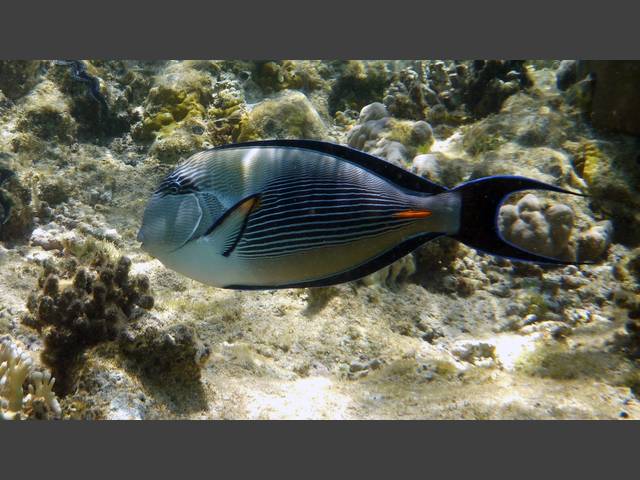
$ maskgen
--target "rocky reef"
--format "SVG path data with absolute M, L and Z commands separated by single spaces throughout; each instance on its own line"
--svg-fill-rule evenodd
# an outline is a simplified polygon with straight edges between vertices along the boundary
M 104 60 L 0 61 L 0 363 L 0 417 L 65 419 L 260 418 L 640 418 L 640 215 L 637 114 L 637 62 L 485 60 L 341 61 L 271 59 L 258 61 L 112 61 Z M 583 263 L 561 267 L 520 263 L 483 254 L 449 238 L 438 238 L 363 280 L 325 288 L 258 292 L 230 291 L 207 287 L 176 274 L 140 250 L 136 235 L 145 202 L 161 178 L 181 160 L 199 150 L 231 142 L 281 138 L 304 138 L 331 141 L 357 148 L 447 187 L 488 175 L 524 175 L 579 193 L 587 197 L 522 192 L 505 200 L 497 222 L 504 239 L 536 253 Z
M 640 105 L 640 95 L 637 88 L 640 77 L 640 65 L 633 61 L 592 61 L 563 61 L 557 73 L 557 85 L 560 90 L 568 91 L 568 98 L 581 107 L 594 126 L 601 129 L 632 134 L 636 135 L 640 134 L 640 118 L 637 113 Z

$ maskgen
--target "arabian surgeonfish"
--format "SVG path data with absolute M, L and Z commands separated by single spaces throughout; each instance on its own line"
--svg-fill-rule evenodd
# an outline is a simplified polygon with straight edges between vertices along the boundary
M 522 190 L 537 189 L 563 193 L 574 193 L 536 180 L 515 176 L 497 176 L 475 179 L 450 190 L 406 171 L 384 160 L 351 148 L 324 142 L 301 140 L 272 140 L 222 146 L 193 155 L 164 179 L 147 205 L 138 239 L 146 251 L 157 258 L 167 267 L 206 284 L 232 289 L 263 289 L 324 286 L 358 279 L 386 266 L 436 237 L 447 235 L 483 252 L 519 260 L 556 264 L 567 263 L 525 251 L 505 241 L 498 231 L 497 218 L 500 205 L 509 194 Z

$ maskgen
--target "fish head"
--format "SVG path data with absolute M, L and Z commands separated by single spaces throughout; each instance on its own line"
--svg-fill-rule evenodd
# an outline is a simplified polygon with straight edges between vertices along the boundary
M 142 224 L 137 237 L 138 241 L 142 243 L 142 248 L 150 254 L 160 259 L 179 249 L 191 240 L 202 219 L 202 209 L 195 193 L 180 193 L 179 191 L 163 190 L 155 192 L 147 205 L 143 217 Z

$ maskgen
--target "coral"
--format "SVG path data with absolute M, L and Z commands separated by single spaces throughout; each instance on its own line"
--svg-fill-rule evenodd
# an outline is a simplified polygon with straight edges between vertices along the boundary
M 386 90 L 384 94 L 383 103 L 391 115 L 397 118 L 411 119 L 416 120 L 424 120 L 427 115 L 429 106 L 438 103 L 436 93 L 428 88 L 420 74 L 409 68 L 405 68 L 398 73 L 393 75 L 393 79 L 390 85 Z M 421 68 L 418 72 L 422 72 Z
M 384 91 L 390 80 L 388 68 L 383 62 L 366 62 L 353 60 L 337 63 L 338 74 L 330 93 L 328 101 L 329 105 L 329 112 L 333 115 L 338 111 L 349 110 L 359 110 L 366 105 L 383 99 Z
M 544 321 L 550 310 L 550 304 L 548 298 L 543 294 L 533 291 L 535 292 L 529 292 L 522 298 L 521 303 L 526 309 L 524 312 L 526 322 L 527 318 L 530 324 L 536 321 Z
M 627 283 L 631 283 L 635 282 L 635 284 L 640 286 L 640 248 L 635 248 L 622 257 L 619 262 L 615 266 L 616 278 L 621 281 Z
M 499 218 L 499 227 L 506 240 L 528 251 L 551 257 L 572 260 L 575 255 L 569 243 L 574 221 L 573 212 L 569 206 L 562 204 L 557 204 L 544 206 L 534 194 L 527 194 L 518 201 L 516 205 L 505 205 L 501 208 Z
M 431 290 L 441 292 L 456 290 L 458 281 L 463 284 L 465 281 L 451 275 L 456 272 L 455 263 L 457 258 L 464 253 L 463 248 L 460 243 L 452 239 L 444 237 L 436 239 L 427 243 L 416 250 L 413 254 L 415 258 L 415 278 L 418 283 Z M 446 277 L 454 281 L 453 290 L 445 281 Z
M 213 98 L 210 106 L 207 112 L 207 135 L 210 141 L 214 145 L 218 145 L 231 143 L 235 142 L 240 134 L 242 123 L 246 118 L 247 113 L 244 98 L 244 93 L 242 87 L 238 81 L 234 80 L 219 80 L 214 86 Z
M 206 130 L 205 118 L 208 105 L 211 103 L 213 90 L 211 77 L 206 73 L 181 63 L 176 63 L 168 66 L 156 77 L 155 84 L 149 91 L 144 107 L 143 119 L 132 128 L 132 135 L 135 140 L 142 142 L 154 141 L 151 151 L 160 161 L 170 163 L 175 161 L 182 155 L 186 155 L 202 147 L 205 140 L 204 134 Z
M 573 155 L 573 164 L 577 173 L 583 177 L 588 184 L 592 184 L 598 173 L 598 169 L 606 164 L 606 160 L 605 155 L 595 142 L 586 140 L 575 143 L 567 142 L 565 146 Z
M 286 91 L 273 98 L 268 99 L 255 105 L 243 122 L 238 140 L 243 141 L 261 139 L 284 138 L 313 139 L 323 139 L 326 135 L 326 128 L 322 120 L 308 99 L 303 93 L 290 91 Z
M 455 343 L 450 351 L 453 355 L 461 360 L 474 364 L 479 364 L 486 361 L 488 359 L 495 359 L 495 345 L 479 340 L 462 340 Z
M 637 88 L 640 81 L 640 64 L 636 61 L 593 61 L 580 61 L 577 65 L 577 78 L 581 79 L 589 75 L 594 76 L 592 101 L 587 104 L 585 110 L 594 126 L 601 129 L 626 133 L 633 135 L 640 135 L 640 93 Z
M 0 168 L 0 241 L 10 244 L 22 242 L 29 238 L 34 228 L 34 211 L 32 205 L 31 191 L 23 185 L 21 179 L 8 169 Z
M 388 161 L 397 165 L 404 166 L 409 163 L 409 159 L 417 153 L 426 153 L 434 142 L 433 133 L 429 124 L 424 121 L 399 120 L 390 117 L 384 105 L 376 102 L 365 107 L 361 110 L 357 124 L 350 130 L 347 139 L 348 145 L 355 148 L 384 158 Z
M 572 85 L 576 82 L 577 78 L 577 62 L 574 60 L 563 60 L 560 64 L 556 72 L 556 84 L 558 89 L 564 91 L 568 89 Z
M 623 331 L 617 332 L 612 342 L 616 349 L 621 351 L 633 360 L 640 360 L 640 305 L 637 310 L 633 310 L 629 312 L 629 319 L 625 322 Z
M 464 101 L 470 112 L 478 118 L 498 112 L 507 98 L 520 90 L 532 86 L 532 81 L 527 72 L 524 61 L 479 60 L 473 62 L 467 87 L 463 95 Z
M 611 242 L 613 234 L 613 227 L 612 222 L 607 220 L 593 226 L 586 231 L 580 233 L 577 239 L 577 259 L 580 261 L 592 261 L 601 259 L 609 246 Z
M 465 135 L 464 144 L 466 151 L 473 156 L 484 154 L 484 153 L 496 150 L 507 141 L 501 134 L 488 134 L 490 135 L 478 134 L 472 130 L 476 128 L 475 126 L 468 132 L 472 134 Z
M 210 348 L 200 340 L 193 326 L 185 324 L 177 324 L 165 329 L 159 329 L 153 325 L 140 328 L 132 326 L 120 337 L 119 343 L 122 353 L 135 362 L 135 368 L 140 370 L 145 376 L 155 380 L 188 383 L 198 382 L 200 378 L 200 372 L 210 354 Z
M 56 418 L 61 415 L 60 405 L 53 390 L 54 380 L 49 372 L 36 370 L 33 361 L 30 356 L 11 341 L 9 337 L 3 337 L 0 341 L 0 419 L 33 418 L 41 419 Z M 27 393 L 22 389 L 27 384 Z
M 72 387 L 76 368 L 85 350 L 103 342 L 116 340 L 127 323 L 139 316 L 139 307 L 150 310 L 155 302 L 149 292 L 151 287 L 146 276 L 129 276 L 131 261 L 126 257 L 121 257 L 115 262 L 99 251 L 89 266 L 82 266 L 75 257 L 68 257 L 59 266 L 50 261 L 45 262 L 42 273 L 38 281 L 39 290 L 29 296 L 27 307 L 30 313 L 25 317 L 24 322 L 42 332 L 44 340 L 43 362 L 50 367 L 57 380 L 56 391 L 59 395 L 65 395 Z
M 462 182 L 467 174 L 469 167 L 468 162 L 461 158 L 451 158 L 440 152 L 421 154 L 413 158 L 411 170 L 415 173 L 428 179 L 434 182 L 451 188 Z
M 514 143 L 518 146 L 524 147 L 557 148 L 561 147 L 575 128 L 575 124 L 568 119 L 560 110 L 551 106 L 540 107 L 539 102 L 533 96 L 522 93 L 516 93 L 505 100 L 499 113 L 487 117 L 471 125 L 464 130 L 463 146 L 467 152 L 474 156 L 480 156 L 488 152 L 499 150 L 508 143 Z
M 416 272 L 416 268 L 414 256 L 412 254 L 408 254 L 390 265 L 369 275 L 361 280 L 365 285 L 381 285 L 391 287 L 396 287 L 400 283 L 407 280 L 409 278 Z
M 49 205 L 53 207 L 65 202 L 69 199 L 69 192 L 72 188 L 63 180 L 59 178 L 40 183 L 39 188 L 39 194 L 38 196 L 41 201 L 45 201 Z
M 20 60 L 0 60 L 0 89 L 9 99 L 16 100 L 30 91 L 38 82 L 40 71 L 42 65 L 42 61 Z
M 285 61 L 261 61 L 255 62 L 252 78 L 256 83 L 265 93 L 269 94 L 289 89 L 301 90 L 306 92 L 323 88 L 327 82 L 323 76 L 327 77 L 327 72 L 322 70 L 322 64 L 317 61 L 283 60 Z
M 176 162 L 181 158 L 187 157 L 195 151 L 202 149 L 204 145 L 204 139 L 182 128 L 168 131 L 166 135 L 162 135 L 156 138 L 149 152 L 156 157 L 161 163 L 172 164 Z M 199 126 L 197 128 L 204 128 Z
M 140 73 L 140 66 L 124 61 L 91 61 L 72 60 L 55 62 L 49 69 L 47 76 L 57 83 L 60 89 L 68 98 L 72 116 L 76 119 L 78 126 L 78 137 L 83 140 L 122 135 L 129 131 L 131 125 L 139 120 L 139 114 L 135 107 L 142 101 L 140 97 L 148 91 L 150 75 L 143 77 Z
M 599 142 L 582 139 L 576 142 L 565 142 L 563 146 L 567 151 L 573 155 L 573 163 L 576 171 L 588 183 L 588 190 L 594 211 L 603 212 L 604 216 L 612 221 L 614 229 L 614 240 L 632 246 L 636 246 L 640 240 L 640 202 L 637 187 L 640 183 L 640 171 L 637 167 L 637 145 L 634 139 L 629 138 L 621 142 L 615 147 L 608 142 Z
M 17 121 L 16 128 L 19 132 L 30 133 L 42 140 L 55 140 L 64 144 L 71 144 L 76 136 L 77 125 L 71 114 L 67 99 L 51 81 L 45 80 L 38 85 L 24 100 L 20 115 Z

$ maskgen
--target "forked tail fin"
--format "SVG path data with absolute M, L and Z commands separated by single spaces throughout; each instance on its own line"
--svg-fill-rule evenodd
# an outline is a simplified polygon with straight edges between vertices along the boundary
M 498 214 L 503 201 L 509 195 L 518 191 L 534 189 L 583 196 L 587 196 L 580 193 L 573 192 L 529 178 L 516 176 L 492 176 L 467 182 L 456 187 L 452 191 L 459 192 L 461 199 L 460 227 L 458 233 L 451 236 L 473 248 L 489 254 L 496 255 L 512 259 L 550 264 L 565 265 L 581 263 L 577 262 L 564 261 L 536 254 L 522 249 L 506 241 L 499 232 L 498 221 Z

